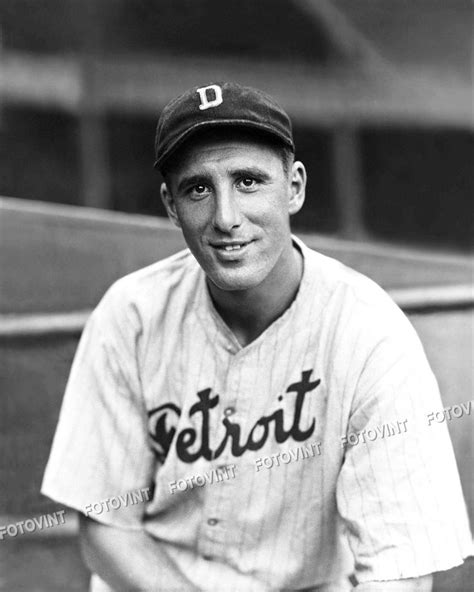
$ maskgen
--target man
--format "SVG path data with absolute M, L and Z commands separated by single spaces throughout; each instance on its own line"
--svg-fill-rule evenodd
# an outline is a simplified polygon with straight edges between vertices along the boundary
M 336 261 L 312 251 L 290 233 L 290 216 L 301 209 L 305 196 L 306 172 L 302 163 L 295 160 L 290 118 L 270 97 L 256 90 L 229 83 L 194 88 L 167 105 L 159 120 L 156 141 L 156 165 L 166 179 L 160 192 L 170 218 L 182 231 L 189 249 L 123 278 L 109 290 L 89 320 L 75 358 L 43 486 L 43 493 L 80 512 L 84 556 L 94 575 L 93 590 L 188 590 L 247 591 L 295 590 L 339 592 L 352 589 L 350 574 L 358 592 L 431 590 L 431 573 L 458 565 L 473 550 L 458 475 L 446 427 L 427 428 L 426 415 L 441 406 L 438 389 L 417 336 L 404 315 L 377 285 Z M 125 493 L 151 487 L 152 495 L 147 503 L 125 504 Z M 122 507 L 104 509 L 104 499 L 123 499 Z

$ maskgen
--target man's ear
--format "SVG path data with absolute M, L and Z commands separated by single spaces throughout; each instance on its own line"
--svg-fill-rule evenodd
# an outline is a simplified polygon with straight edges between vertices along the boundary
M 160 193 L 162 201 L 166 209 L 168 216 L 174 225 L 180 228 L 180 223 L 176 212 L 175 203 L 171 193 L 168 188 L 165 182 L 163 182 L 160 189 Z
M 292 215 L 297 213 L 303 206 L 305 199 L 306 182 L 307 178 L 306 171 L 303 163 L 299 161 L 295 161 L 292 166 L 290 184 L 289 214 Z

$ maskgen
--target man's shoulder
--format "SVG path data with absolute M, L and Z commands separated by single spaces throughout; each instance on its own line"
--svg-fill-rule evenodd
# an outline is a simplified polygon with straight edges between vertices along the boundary
M 128 308 L 143 310 L 160 307 L 160 303 L 168 304 L 174 295 L 179 295 L 192 294 L 199 277 L 200 269 L 195 259 L 187 248 L 175 254 L 124 276 L 114 282 L 106 292 L 99 306 L 122 311 Z
M 330 327 L 347 343 L 357 344 L 358 351 L 361 357 L 371 353 L 376 345 L 383 342 L 389 344 L 395 354 L 405 350 L 418 351 L 420 347 L 420 341 L 409 319 L 389 294 L 373 280 L 338 260 L 310 249 L 307 257 L 314 274 L 314 284 L 317 288 L 321 283 L 326 294 L 321 312 L 325 325 Z
M 344 263 L 338 259 L 324 254 L 305 245 L 305 253 L 310 273 L 313 274 L 318 283 L 324 287 L 329 294 L 344 292 L 350 300 L 350 298 L 362 304 L 386 306 L 388 304 L 393 306 L 393 301 L 384 289 L 371 278 Z
M 178 279 L 195 270 L 198 266 L 196 261 L 189 250 L 186 248 L 174 254 L 128 274 L 118 279 L 112 286 L 112 288 L 125 290 L 130 289 L 133 291 L 145 289 L 158 283 L 165 289 L 171 285 L 175 284 Z
M 399 332 L 411 331 L 405 315 L 385 289 L 369 277 L 345 264 L 339 260 L 314 250 L 306 246 L 306 257 L 316 290 L 324 294 L 325 314 L 332 314 L 338 318 L 348 318 L 349 327 L 364 326 L 366 331 L 372 329 L 377 334 L 381 331 L 395 334 Z

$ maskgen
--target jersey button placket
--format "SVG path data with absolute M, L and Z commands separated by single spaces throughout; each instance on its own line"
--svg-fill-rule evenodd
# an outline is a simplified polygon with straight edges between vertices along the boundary
M 224 409 L 224 415 L 225 417 L 229 417 L 235 414 L 236 410 L 234 406 L 229 406 Z
M 204 524 L 205 540 L 205 544 L 203 549 L 204 553 L 210 556 L 220 556 L 225 551 L 224 547 L 225 543 L 225 528 L 224 521 L 212 515 L 207 517 Z
M 205 504 L 203 509 L 205 518 L 202 527 L 204 536 L 202 540 L 201 554 L 210 560 L 225 556 L 226 549 L 225 545 L 228 538 L 228 525 L 227 516 L 232 516 L 232 509 L 233 501 L 231 495 L 232 484 L 234 480 L 235 471 L 226 469 L 230 465 L 235 466 L 234 458 L 230 454 L 229 441 L 221 456 L 214 460 L 220 464 L 214 464 L 214 468 L 222 472 L 222 481 L 207 485 Z M 234 357 L 229 360 L 226 384 L 222 390 L 221 401 L 223 405 L 221 413 L 217 415 L 217 423 L 222 424 L 226 419 L 233 422 L 237 421 L 235 416 L 239 414 L 235 403 L 238 399 L 238 392 L 240 369 L 238 360 Z M 232 351 L 235 351 L 235 347 L 231 346 Z
M 206 485 L 205 490 L 205 497 L 203 511 L 205 517 L 202 524 L 199 550 L 202 558 L 208 561 L 211 561 L 222 557 L 225 552 L 225 528 L 222 523 L 228 505 L 225 498 L 225 493 L 220 490 L 226 479 L 220 480 Z M 232 406 L 226 406 L 221 412 L 216 414 L 214 421 L 211 421 L 210 430 L 215 430 L 225 417 L 229 417 L 235 413 L 235 408 Z M 226 456 L 226 451 L 219 459 L 220 463 L 219 467 L 225 466 L 227 462 Z M 218 467 L 215 459 L 209 467 L 209 470 L 213 469 L 217 471 Z
M 229 480 L 232 474 L 232 472 L 229 473 L 228 467 L 232 465 L 235 466 L 235 464 L 227 449 L 223 456 L 219 459 L 222 463 L 215 467 L 225 473 L 225 480 L 221 482 L 221 486 L 225 486 L 225 482 Z M 223 418 L 231 418 L 235 415 L 237 411 L 235 406 L 231 405 L 225 407 L 223 413 Z

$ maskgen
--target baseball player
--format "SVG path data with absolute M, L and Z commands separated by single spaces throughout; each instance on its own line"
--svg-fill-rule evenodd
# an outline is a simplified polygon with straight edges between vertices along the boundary
M 428 426 L 426 415 L 442 407 L 439 392 L 418 337 L 405 316 L 382 289 L 366 277 L 310 249 L 290 232 L 290 216 L 300 210 L 305 199 L 306 171 L 296 159 L 289 116 L 267 94 L 231 83 L 195 87 L 166 105 L 157 126 L 155 166 L 164 174 L 161 196 L 171 220 L 182 230 L 188 249 L 120 279 L 107 292 L 87 323 L 73 364 L 42 489 L 44 494 L 80 512 L 83 553 L 93 574 L 91 588 L 95 592 L 187 590 L 261 592 L 276 590 L 342 592 L 353 589 L 358 592 L 431 590 L 431 573 L 460 565 L 473 548 L 460 482 L 446 424 Z M 147 499 L 133 498 L 134 492 L 149 490 Z

